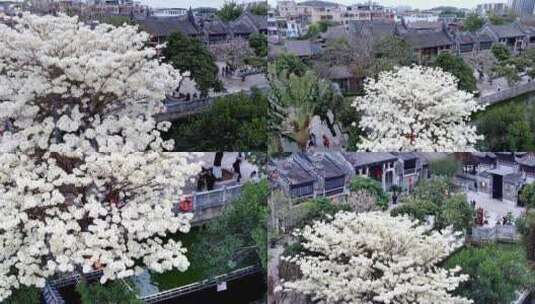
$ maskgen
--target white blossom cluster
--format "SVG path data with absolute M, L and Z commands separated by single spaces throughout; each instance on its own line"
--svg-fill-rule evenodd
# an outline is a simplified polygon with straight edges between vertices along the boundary
M 84 273 L 96 270 L 103 270 L 102 282 L 139 273 L 144 267 L 159 273 L 174 268 L 185 271 L 189 266 L 182 243 L 170 238 L 169 233 L 187 233 L 190 228 L 191 214 L 174 215 L 173 209 L 186 182 L 201 169 L 193 154 L 164 152 L 173 148 L 173 142 L 163 140 L 160 132 L 170 127 L 170 122 L 157 123 L 153 116 L 162 110 L 162 100 L 181 80 L 180 73 L 157 59 L 155 49 L 148 47 L 148 35 L 131 26 L 115 27 L 103 24 L 94 27 L 78 22 L 77 17 L 59 16 L 37 16 L 25 13 L 12 19 L 10 25 L 0 24 L 0 122 L 8 127 L 0 139 L 0 303 L 21 285 L 43 287 L 47 278 L 60 274 L 75 272 Z
M 378 80 L 368 79 L 364 87 L 366 95 L 362 97 L 357 97 L 353 105 L 362 115 L 358 127 L 368 135 L 361 137 L 361 142 L 358 146 L 359 150 L 374 151 L 473 151 L 476 142 L 484 137 L 477 134 L 476 127 L 470 124 L 470 114 L 484 108 L 474 99 L 472 94 L 458 89 L 457 85 L 458 81 L 452 74 L 445 72 L 439 68 L 413 66 L 411 67 L 400 67 L 393 71 L 386 71 L 379 74 Z
M 0 24 L 0 115 L 0 123 L 11 122 L 11 126 L 1 139 L 0 152 L 19 152 L 30 153 L 38 149 L 77 154 L 87 151 L 112 152 L 130 152 L 147 150 L 172 149 L 174 142 L 161 140 L 160 131 L 169 128 L 169 123 L 157 124 L 153 116 L 164 109 L 162 101 L 179 83 L 182 78 L 181 74 L 171 66 L 160 62 L 155 48 L 147 47 L 149 35 L 133 26 L 116 27 L 106 24 L 100 24 L 93 27 L 78 21 L 77 17 L 59 16 L 38 16 L 25 13 L 20 17 L 13 17 L 12 25 Z
M 429 226 L 420 225 L 407 217 L 393 217 L 384 212 L 353 213 L 349 212 L 339 212 L 329 221 L 318 221 L 296 232 L 307 253 L 284 258 L 298 266 L 302 275 L 300 279 L 283 283 L 283 288 L 289 291 L 294 291 L 311 296 L 315 303 L 368 303 L 400 303 L 445 304 L 449 303 L 462 304 L 472 303 L 471 300 L 450 294 L 460 283 L 468 279 L 467 275 L 457 274 L 461 269 L 446 270 L 436 266 L 462 244 L 458 235 L 450 229 L 441 232 L 431 231 Z
M 37 161 L 34 156 L 11 153 L 0 154 L 0 241 L 0 301 L 9 296 L 13 288 L 17 288 L 21 285 L 43 287 L 46 279 L 58 273 L 84 272 L 103 270 L 102 282 L 139 273 L 145 267 L 158 273 L 175 268 L 184 271 L 190 266 L 185 254 L 186 250 L 180 242 L 165 238 L 170 233 L 188 233 L 192 214 L 174 214 L 172 210 L 178 199 L 184 184 L 200 169 L 198 164 L 191 162 L 192 156 L 186 153 L 139 152 L 127 154 L 119 153 L 87 155 L 84 159 L 65 159 L 48 152 Z

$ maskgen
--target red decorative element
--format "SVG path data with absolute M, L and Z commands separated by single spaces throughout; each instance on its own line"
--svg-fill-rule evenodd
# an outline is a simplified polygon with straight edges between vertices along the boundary
M 375 167 L 375 169 L 373 173 L 374 177 L 378 179 L 381 179 L 382 177 L 382 168 L 380 167 Z
M 484 217 L 484 209 L 480 207 L 479 206 L 476 210 L 475 224 L 479 226 L 481 226 L 483 225 L 485 220 Z
M 179 211 L 182 212 L 189 212 L 193 211 L 193 201 L 191 196 L 187 196 L 189 197 L 184 197 L 180 199 L 179 206 Z

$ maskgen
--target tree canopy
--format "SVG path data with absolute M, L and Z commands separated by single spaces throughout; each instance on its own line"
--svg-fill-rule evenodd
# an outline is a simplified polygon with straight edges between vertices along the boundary
M 202 230 L 203 238 L 194 246 L 192 259 L 203 261 L 208 276 L 212 276 L 226 273 L 239 267 L 247 266 L 256 263 L 261 264 L 266 271 L 267 259 L 267 218 L 268 214 L 267 201 L 270 192 L 267 180 L 263 179 L 258 183 L 248 183 L 243 186 L 239 197 L 232 202 L 228 207 L 224 209 L 222 214 L 207 224 L 206 228 Z
M 479 30 L 484 24 L 485 20 L 481 17 L 476 14 L 469 14 L 465 19 L 463 23 L 464 29 L 467 31 L 471 32 L 475 32 Z
M 388 208 L 389 197 L 382 188 L 381 184 L 377 181 L 371 178 L 359 176 L 356 176 L 352 178 L 350 185 L 350 191 L 355 192 L 364 191 L 369 193 L 375 197 L 377 205 L 381 208 L 384 209 Z
M 522 101 L 522 96 L 502 104 L 494 105 L 483 112 L 479 113 L 475 116 L 475 121 L 479 131 L 484 135 L 484 140 L 478 145 L 480 151 L 530 151 L 535 149 L 535 107 Z
M 219 70 L 215 62 L 215 58 L 205 46 L 198 39 L 189 37 L 179 32 L 174 32 L 169 36 L 166 47 L 162 50 L 166 61 L 180 71 L 189 71 L 191 77 L 195 82 L 197 88 L 202 95 L 206 96 L 212 88 L 215 92 L 223 90 L 223 84 L 218 78 Z
M 474 146 L 482 137 L 477 132 L 477 128 L 469 124 L 471 114 L 483 108 L 470 94 L 457 88 L 457 80 L 452 74 L 445 72 L 440 69 L 418 66 L 400 67 L 393 71 L 380 72 L 378 79 L 369 79 L 364 87 L 366 95 L 357 97 L 353 104 L 356 110 L 361 113 L 358 127 L 365 133 L 358 147 L 360 150 L 373 151 L 466 151 L 475 150 Z
M 509 49 L 504 45 L 500 43 L 496 43 L 492 45 L 491 50 L 492 54 L 500 61 L 505 61 L 511 58 L 511 54 Z
M 275 71 L 276 75 L 280 75 L 284 70 L 286 74 L 294 74 L 298 76 L 303 76 L 305 72 L 309 69 L 308 67 L 300 58 L 293 54 L 284 53 L 280 56 L 272 63 L 270 63 L 270 66 L 273 66 Z
M 81 274 L 102 269 L 101 283 L 138 274 L 145 269 L 158 272 L 174 269 L 185 272 L 189 265 L 182 243 L 164 239 L 168 233 L 188 233 L 192 214 L 172 212 L 176 199 L 186 182 L 201 169 L 189 154 L 165 153 L 173 148 L 173 142 L 162 138 L 160 134 L 169 128 L 170 122 L 156 122 L 154 116 L 162 111 L 162 102 L 181 79 L 181 72 L 159 60 L 156 49 L 149 47 L 149 35 L 131 26 L 115 27 L 109 24 L 87 25 L 74 17 L 45 15 L 41 16 L 24 13 L 14 17 L 12 25 L 0 24 L 0 107 L 0 121 L 11 124 L 0 138 L 0 232 L 0 302 L 10 296 L 14 290 L 25 286 L 43 288 L 46 280 L 60 274 L 75 272 Z
M 257 89 L 253 89 L 252 94 L 239 93 L 218 97 L 212 106 L 206 111 L 174 122 L 169 130 L 164 136 L 175 140 L 175 151 L 265 151 L 267 138 L 267 97 Z
M 221 18 L 223 21 L 228 22 L 232 21 L 240 17 L 243 12 L 243 8 L 234 1 L 229 1 L 224 3 L 223 7 L 217 12 L 217 16 Z
M 264 34 L 260 33 L 254 33 L 250 35 L 249 39 L 249 43 L 250 47 L 254 50 L 256 56 L 262 57 L 266 57 L 268 52 L 268 43 L 267 38 Z
M 249 6 L 248 9 L 252 14 L 262 16 L 267 16 L 269 7 L 267 3 L 268 2 L 264 3 L 256 3 Z
M 472 92 L 477 91 L 476 80 L 473 69 L 469 64 L 465 63 L 462 57 L 453 55 L 448 53 L 442 53 L 436 57 L 434 61 L 434 65 L 454 75 L 458 80 L 458 88 L 465 91 Z
M 288 291 L 294 291 L 311 297 L 311 299 L 320 303 L 404 303 L 413 302 L 417 303 L 442 304 L 447 303 L 466 304 L 470 303 L 469 299 L 453 295 L 452 291 L 469 277 L 465 275 L 458 275 L 459 269 L 448 271 L 437 266 L 446 257 L 462 244 L 453 232 L 446 230 L 440 233 L 419 225 L 407 217 L 394 217 L 382 212 L 367 212 L 363 213 L 339 212 L 329 221 L 318 221 L 297 231 L 296 234 L 302 246 L 301 253 L 283 258 L 286 262 L 294 264 L 300 271 L 297 278 L 283 283 L 283 288 Z
M 460 165 L 458 161 L 453 157 L 449 156 L 442 159 L 433 160 L 429 162 L 429 168 L 433 175 L 444 176 L 450 178 L 454 176 L 458 171 L 460 169 Z
M 83 304 L 143 304 L 143 301 L 137 298 L 136 292 L 131 290 L 125 286 L 123 282 L 119 281 L 113 281 L 103 285 L 96 283 L 81 282 L 76 285 L 76 291 L 80 294 L 81 302 Z
M 461 284 L 454 293 L 473 300 L 475 304 L 493 304 L 510 303 L 516 299 L 518 295 L 518 291 L 530 288 L 535 284 L 535 274 L 528 265 L 525 254 L 521 246 L 502 245 L 500 246 L 468 247 L 461 250 L 447 259 L 445 266 L 451 269 L 460 267 L 463 273 L 468 275 L 469 279 Z

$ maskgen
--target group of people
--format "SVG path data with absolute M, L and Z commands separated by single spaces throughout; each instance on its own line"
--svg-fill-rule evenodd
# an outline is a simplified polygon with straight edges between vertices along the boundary
M 317 142 L 316 135 L 312 132 L 310 132 L 309 135 L 309 140 L 308 145 L 307 145 L 309 149 L 317 146 Z M 331 147 L 331 143 L 328 137 L 324 134 L 322 136 L 322 143 L 324 148 L 328 149 Z
M 223 152 L 217 152 L 214 158 L 213 167 L 209 169 L 202 166 L 201 172 L 199 174 L 197 182 L 197 191 L 213 190 L 215 185 L 216 181 L 223 179 L 222 160 L 223 162 Z M 236 158 L 232 165 L 233 173 L 235 178 L 238 183 L 240 182 L 242 178 L 241 165 L 243 160 L 243 156 L 241 151 Z M 256 171 L 251 172 L 251 178 L 254 178 L 256 175 Z
M 235 70 L 231 67 L 227 65 L 221 68 L 221 73 L 222 77 L 229 77 L 233 75 Z

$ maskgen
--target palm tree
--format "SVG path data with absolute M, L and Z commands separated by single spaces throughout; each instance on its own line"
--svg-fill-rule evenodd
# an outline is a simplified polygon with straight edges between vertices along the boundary
M 286 138 L 297 144 L 299 150 L 303 151 L 306 149 L 309 139 L 311 123 L 314 116 L 323 103 L 333 98 L 334 95 L 332 86 L 328 81 L 321 79 L 312 71 L 307 71 L 301 76 L 293 74 L 288 75 L 287 71 L 283 71 L 277 75 L 272 64 L 269 68 L 269 78 L 272 90 L 269 98 L 270 102 L 270 130 L 273 136 L 280 138 L 278 139 Z

